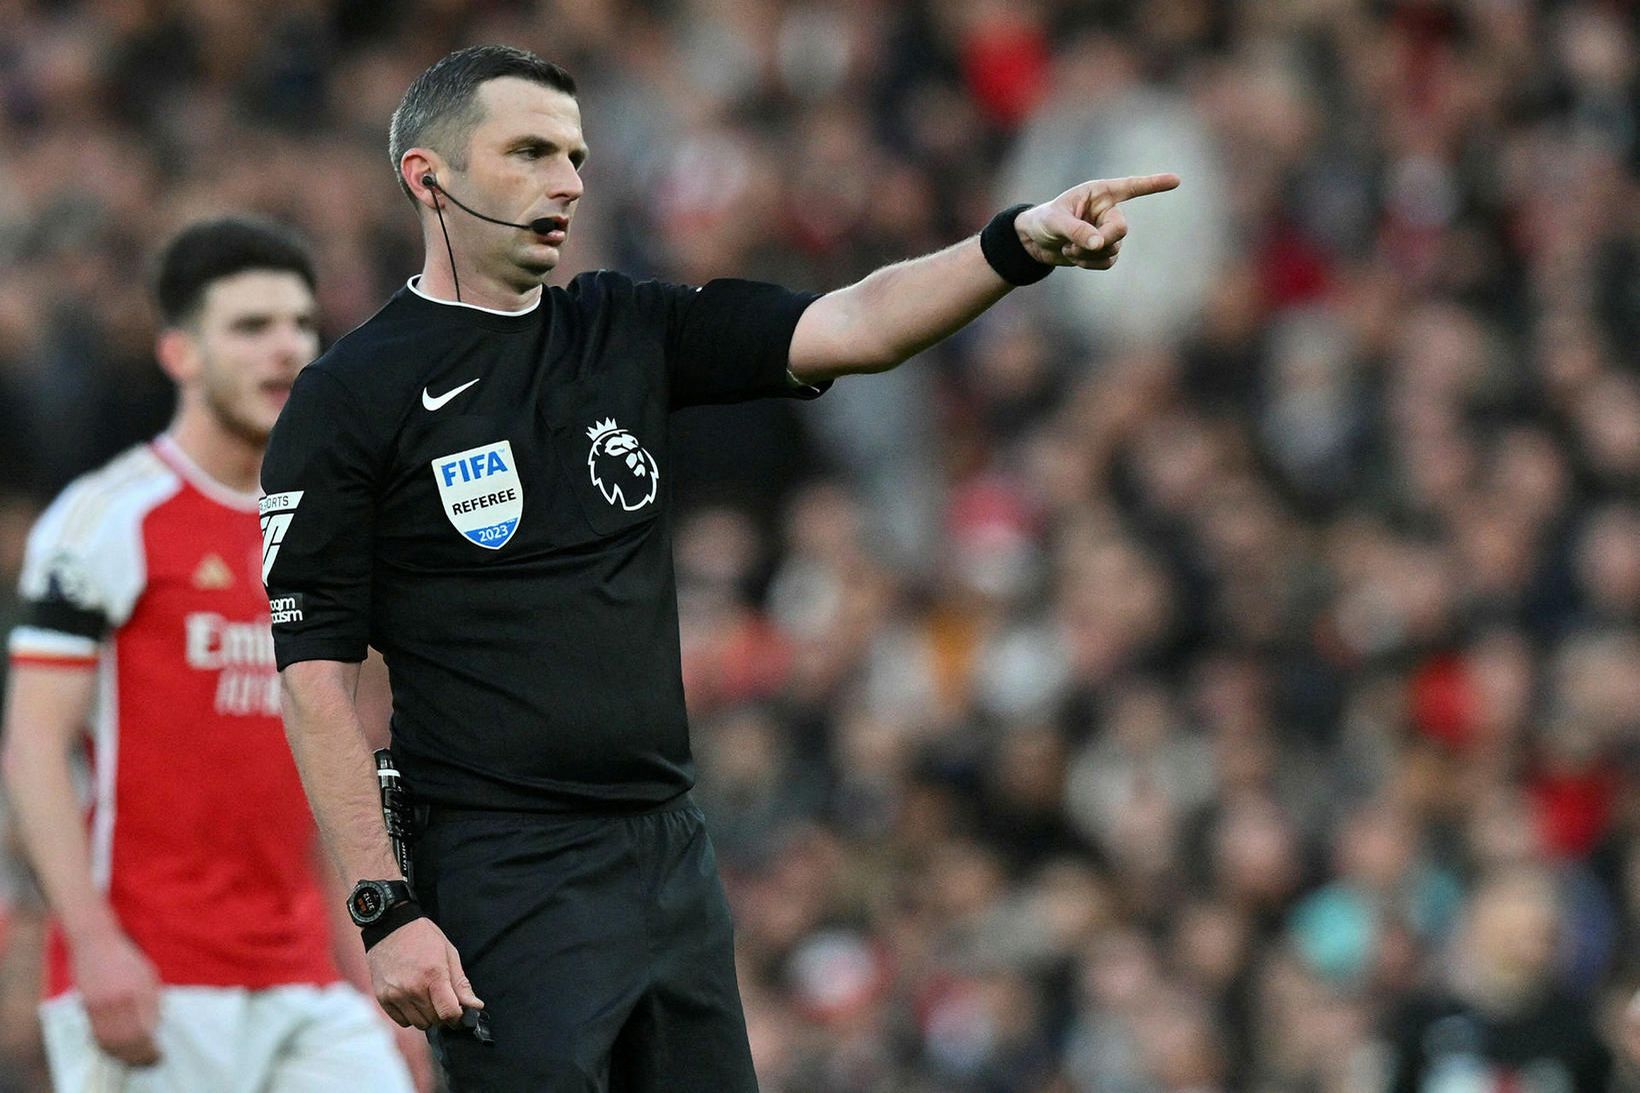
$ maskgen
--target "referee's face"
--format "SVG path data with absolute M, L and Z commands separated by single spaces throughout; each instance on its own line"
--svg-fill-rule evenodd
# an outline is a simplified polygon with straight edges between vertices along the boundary
M 557 229 L 541 235 L 529 229 L 497 226 L 469 217 L 446 221 L 453 230 L 459 222 L 468 254 L 490 275 L 505 283 L 522 286 L 538 285 L 557 264 L 583 188 L 580 171 L 587 155 L 577 100 L 564 93 L 521 78 L 504 77 L 485 82 L 477 92 L 483 116 L 470 135 L 466 169 L 456 175 L 462 187 L 476 195 L 468 203 L 516 223 L 528 223 L 540 217 L 557 218 Z
M 316 357 L 319 345 L 314 298 L 305 281 L 295 273 L 267 270 L 249 270 L 211 282 L 204 293 L 198 317 L 186 331 L 182 370 L 172 373 L 182 388 L 184 401 L 206 411 L 220 428 L 255 444 L 265 443 L 301 368 Z

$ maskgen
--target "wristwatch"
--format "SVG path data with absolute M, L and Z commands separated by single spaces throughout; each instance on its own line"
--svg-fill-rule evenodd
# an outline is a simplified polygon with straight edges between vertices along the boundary
M 348 899 L 348 912 L 354 924 L 362 928 L 379 922 L 393 909 L 403 904 L 416 902 L 408 882 L 401 880 L 360 880 L 353 889 Z

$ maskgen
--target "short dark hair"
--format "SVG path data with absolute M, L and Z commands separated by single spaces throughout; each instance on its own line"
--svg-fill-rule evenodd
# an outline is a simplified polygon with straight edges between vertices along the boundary
M 187 227 L 170 242 L 159 259 L 155 281 L 155 294 L 164 325 L 177 326 L 194 318 L 211 283 L 252 269 L 293 273 L 302 278 L 311 292 L 317 289 L 313 261 L 305 243 L 290 230 L 274 222 L 258 218 L 235 216 L 198 222 Z
M 574 79 L 564 68 L 529 51 L 509 46 L 492 44 L 471 47 L 448 54 L 420 74 L 410 85 L 390 120 L 388 156 L 403 193 L 414 199 L 398 168 L 405 150 L 418 146 L 432 148 L 446 157 L 455 169 L 464 169 L 468 139 L 481 118 L 475 94 L 482 84 L 501 77 L 518 77 L 576 97 L 577 91 Z

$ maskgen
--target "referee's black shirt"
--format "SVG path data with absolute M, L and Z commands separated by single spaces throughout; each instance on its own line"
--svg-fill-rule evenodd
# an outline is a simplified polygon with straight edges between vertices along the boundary
M 408 287 L 301 373 L 270 440 L 262 471 L 264 559 L 278 666 L 305 660 L 360 661 L 372 644 L 388 661 L 392 681 L 394 749 L 408 784 L 425 799 L 460 807 L 559 810 L 641 806 L 674 797 L 694 782 L 682 691 L 670 520 L 669 411 L 685 406 L 775 396 L 814 397 L 820 389 L 796 386 L 787 375 L 790 341 L 800 314 L 817 297 L 753 282 L 721 280 L 697 289 L 597 272 L 544 291 L 536 308 L 512 314 L 431 300 Z

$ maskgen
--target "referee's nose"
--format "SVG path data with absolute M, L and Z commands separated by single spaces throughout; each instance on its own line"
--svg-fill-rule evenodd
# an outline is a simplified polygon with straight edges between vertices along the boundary
M 555 168 L 549 181 L 547 196 L 554 201 L 566 207 L 579 199 L 584 191 L 584 184 L 579 170 L 569 158 L 562 155 L 556 158 Z

